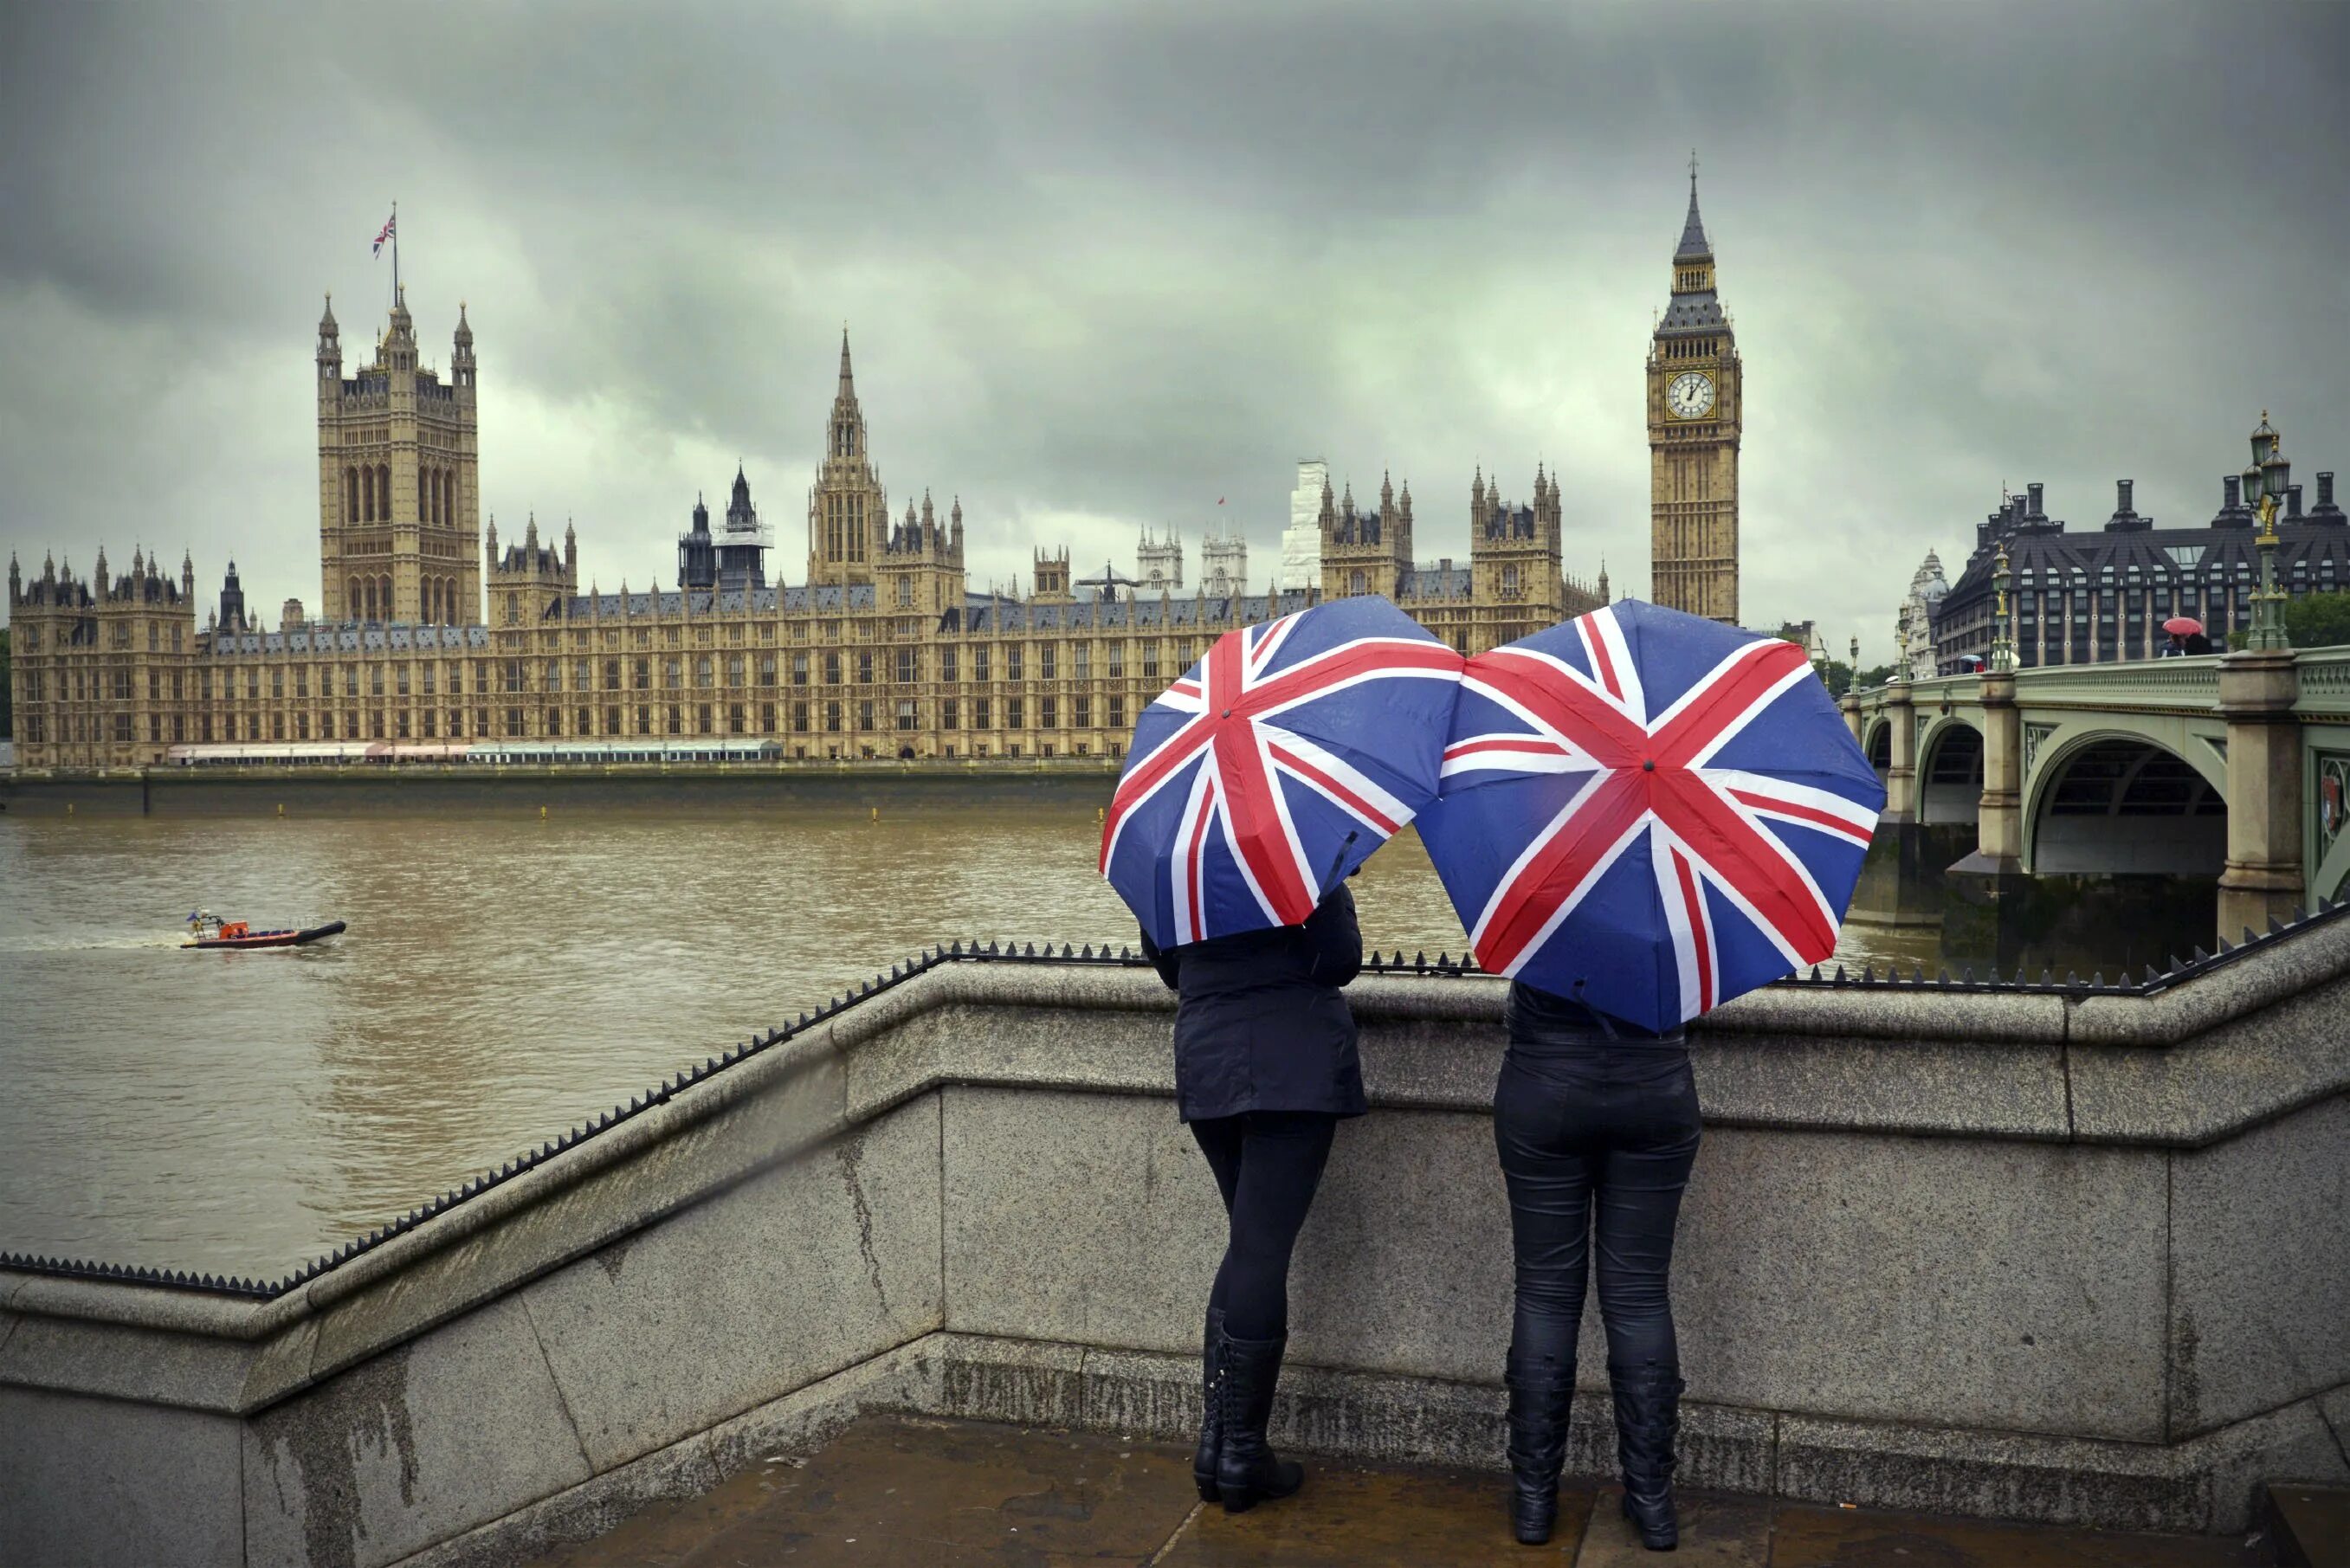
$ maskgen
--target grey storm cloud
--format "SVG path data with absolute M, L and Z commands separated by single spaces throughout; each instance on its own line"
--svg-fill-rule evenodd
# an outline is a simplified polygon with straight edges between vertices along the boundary
M 0 539 L 25 558 L 191 549 L 206 590 L 234 555 L 255 604 L 317 596 L 310 349 L 326 290 L 353 351 L 388 306 L 390 267 L 367 244 L 397 198 L 408 296 L 428 346 L 446 344 L 462 298 L 480 339 L 484 499 L 502 523 L 572 518 L 591 576 L 669 581 L 687 510 L 744 463 L 794 576 L 842 324 L 891 498 L 961 496 L 979 579 L 1014 579 L 1036 544 L 1129 560 L 1136 529 L 1233 522 L 1272 563 L 1296 458 L 1321 455 L 1366 498 L 1388 472 L 1413 485 L 1422 555 L 1466 554 L 1466 492 L 1478 468 L 1523 497 L 1540 461 L 1563 476 L 1568 570 L 1646 591 L 1648 487 L 1640 363 L 1682 217 L 1690 148 L 1748 373 L 1742 504 L 1747 619 L 1810 618 L 1886 656 L 1893 606 L 1927 547 L 1960 556 L 2002 487 L 2039 479 L 2076 527 L 2103 520 L 2116 476 L 2163 522 L 2200 522 L 2264 408 L 2302 468 L 2350 467 L 2345 132 L 2336 113 L 2350 9 L 2334 5 L 949 5 L 879 3 L 831 6 L 12 6 L 0 23 Z

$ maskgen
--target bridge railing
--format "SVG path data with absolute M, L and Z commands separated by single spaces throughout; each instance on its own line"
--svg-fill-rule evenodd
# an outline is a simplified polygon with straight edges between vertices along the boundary
M 2331 647 L 2302 651 L 2297 658 L 2298 691 L 2297 711 L 2304 715 L 2350 716 L 2350 647 Z
M 2051 666 L 2017 671 L 2018 701 L 2095 702 L 2127 707 L 2154 703 L 2210 709 L 2218 701 L 2220 657 L 2213 655 L 2106 664 Z

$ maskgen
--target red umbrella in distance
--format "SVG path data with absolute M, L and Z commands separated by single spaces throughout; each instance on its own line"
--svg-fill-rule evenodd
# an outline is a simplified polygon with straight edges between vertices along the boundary
M 2178 616 L 2168 618 L 2162 623 L 2162 629 L 2167 633 L 2182 637 L 2201 633 L 2204 628 L 2199 621 L 2191 617 Z

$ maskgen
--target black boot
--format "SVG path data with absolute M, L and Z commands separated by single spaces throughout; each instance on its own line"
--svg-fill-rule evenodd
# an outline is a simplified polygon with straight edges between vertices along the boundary
M 1302 1485 L 1303 1467 L 1276 1458 L 1265 1438 L 1286 1338 L 1259 1341 L 1222 1335 L 1221 1407 L 1222 1440 L 1217 1461 L 1217 1490 L 1226 1513 L 1243 1512 L 1260 1501 L 1287 1497 Z
M 1644 1546 L 1651 1550 L 1672 1550 L 1677 1545 L 1678 1529 L 1671 1490 L 1678 1419 L 1678 1399 L 1686 1386 L 1674 1369 L 1650 1362 L 1636 1369 L 1610 1371 L 1624 1485 L 1622 1513 L 1637 1528 Z
M 1202 1369 L 1203 1411 L 1201 1433 L 1195 1455 L 1194 1474 L 1200 1500 L 1209 1502 L 1218 1501 L 1217 1464 L 1222 1439 L 1222 1424 L 1221 1406 L 1224 1313 L 1211 1306 L 1206 1311 Z
M 1537 1546 L 1550 1540 L 1556 1517 L 1558 1483 L 1566 1447 L 1574 1383 L 1574 1361 L 1571 1341 L 1565 1357 L 1523 1355 L 1513 1345 L 1504 1377 L 1509 1395 L 1507 1455 L 1515 1479 L 1511 1514 L 1517 1542 Z

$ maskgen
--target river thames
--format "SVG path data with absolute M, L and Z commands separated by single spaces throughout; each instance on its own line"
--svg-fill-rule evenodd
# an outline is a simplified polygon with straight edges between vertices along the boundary
M 691 811 L 561 805 L 544 822 L 531 810 L 224 817 L 0 815 L 0 1250 L 276 1278 L 303 1261 L 936 941 L 971 935 L 1072 942 L 1132 941 L 1133 923 L 1095 869 L 1098 784 L 1014 804 L 973 806 L 827 805 L 731 805 Z M 1409 834 L 1374 857 L 1356 884 L 1367 942 L 1386 950 L 1460 951 L 1462 935 L 1419 841 Z M 197 905 L 271 925 L 346 919 L 348 934 L 315 948 L 243 953 L 179 951 L 179 923 Z M 1847 928 L 1846 955 L 1934 961 L 1933 933 Z

